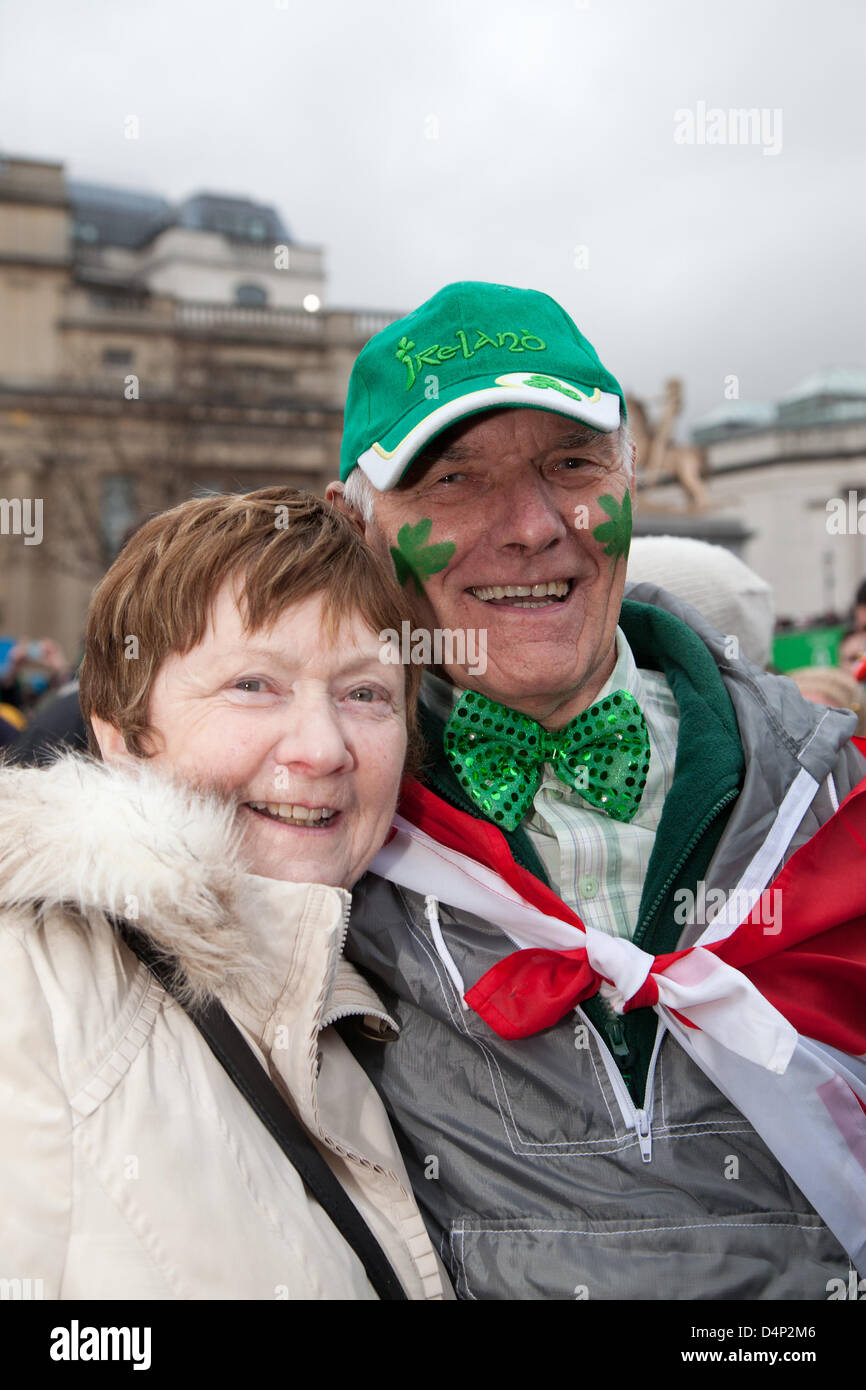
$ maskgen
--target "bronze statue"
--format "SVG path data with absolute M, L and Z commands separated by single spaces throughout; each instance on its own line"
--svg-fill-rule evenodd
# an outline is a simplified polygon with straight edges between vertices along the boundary
M 636 470 L 640 468 L 645 486 L 649 487 L 659 483 L 665 476 L 673 474 L 685 492 L 687 499 L 687 510 L 692 513 L 705 510 L 708 503 L 708 492 L 703 480 L 709 472 L 705 451 L 699 447 L 691 445 L 678 445 L 671 442 L 674 424 L 682 408 L 682 385 L 679 379 L 669 379 L 665 384 L 658 420 L 653 425 L 643 401 L 630 396 L 626 398 L 629 424 L 636 447 Z

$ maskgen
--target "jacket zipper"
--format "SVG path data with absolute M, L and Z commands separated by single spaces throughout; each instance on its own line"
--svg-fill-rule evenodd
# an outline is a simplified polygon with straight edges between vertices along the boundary
M 643 1106 L 639 1108 L 635 1106 L 615 1060 L 602 1035 L 579 1006 L 577 1011 L 597 1041 L 601 1057 L 618 1103 L 624 1121 L 628 1129 L 633 1130 L 637 1136 L 643 1163 L 649 1163 L 652 1159 L 652 1134 L 654 1074 L 661 1045 L 667 1029 L 666 1024 L 659 1018 L 654 1046 L 648 1069 Z
M 643 1163 L 652 1161 L 652 1129 L 654 1072 L 660 1048 L 667 1029 L 662 1019 L 658 1019 L 656 1037 L 648 1068 L 643 1107 L 635 1106 L 619 1068 L 604 1038 L 582 1009 L 578 1007 L 577 1011 L 597 1041 L 601 1056 L 626 1126 L 634 1131 L 638 1139 Z M 663 900 L 692 851 L 714 818 L 739 795 L 739 788 L 733 788 L 716 803 L 698 825 L 644 918 L 635 931 L 633 939 L 635 946 L 640 944 Z M 623 1025 L 614 1014 L 611 1043 L 618 1056 L 627 1056 L 628 1050 Z M 457 809 L 468 809 L 458 804 L 451 793 L 442 786 L 434 768 L 428 775 L 430 781 L 438 784 L 436 792 Z M 523 862 L 510 844 L 513 859 L 531 872 L 530 866 Z
M 364 1009 L 357 1006 L 349 1006 L 336 1013 L 327 1015 L 327 1027 L 344 1018 L 352 1016 L 378 1018 L 392 1028 L 393 1021 L 384 1010 Z M 350 897 L 343 909 L 343 921 L 339 949 L 337 955 L 337 961 L 342 958 L 349 929 L 352 903 Z
M 343 926 L 339 951 L 338 958 L 342 957 L 349 928 L 352 900 L 349 893 L 348 900 L 344 905 L 343 912 Z

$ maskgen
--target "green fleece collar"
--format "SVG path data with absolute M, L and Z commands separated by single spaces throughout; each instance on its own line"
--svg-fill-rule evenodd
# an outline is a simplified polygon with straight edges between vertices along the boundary
M 646 876 L 634 942 L 656 952 L 676 948 L 669 929 L 663 932 L 664 944 L 658 943 L 656 927 L 678 876 L 677 869 L 702 826 L 709 826 L 715 808 L 723 802 L 729 805 L 742 782 L 744 759 L 734 708 L 713 657 L 701 638 L 679 619 L 659 607 L 624 600 L 620 620 L 639 667 L 663 671 L 679 708 L 680 724 L 673 782 L 664 806 Z

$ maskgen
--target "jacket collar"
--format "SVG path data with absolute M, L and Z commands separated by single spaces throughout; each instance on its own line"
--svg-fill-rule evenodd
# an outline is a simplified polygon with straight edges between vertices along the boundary
M 83 916 L 110 914 L 130 919 L 160 950 L 177 959 L 191 1000 L 218 993 L 225 1001 L 244 1002 L 247 1018 L 264 1017 L 277 994 L 284 998 L 298 980 L 298 1006 L 312 1010 L 308 1023 L 315 1032 L 343 1013 L 383 1014 L 381 1001 L 342 956 L 351 897 L 344 889 L 271 880 L 250 873 L 241 853 L 241 837 L 232 806 L 156 772 L 147 762 L 111 767 L 90 757 L 64 754 L 46 768 L 0 768 L 0 911 L 23 906 L 72 909 Z

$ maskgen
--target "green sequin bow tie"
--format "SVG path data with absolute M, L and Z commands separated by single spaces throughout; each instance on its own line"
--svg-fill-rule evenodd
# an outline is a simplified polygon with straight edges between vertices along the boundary
M 466 691 L 459 699 L 445 728 L 444 748 L 463 788 L 485 815 L 506 830 L 513 831 L 529 811 L 546 763 L 551 764 L 557 775 L 591 804 L 618 821 L 630 822 L 638 811 L 649 768 L 650 747 L 646 723 L 638 702 L 627 691 L 619 690 L 585 710 L 560 731 L 549 732 L 529 717 L 493 702 L 477 692 Z

